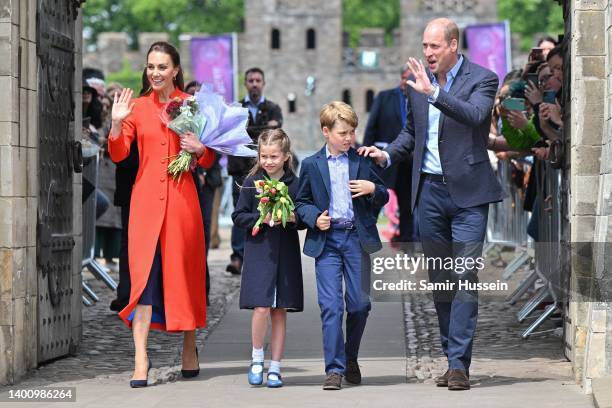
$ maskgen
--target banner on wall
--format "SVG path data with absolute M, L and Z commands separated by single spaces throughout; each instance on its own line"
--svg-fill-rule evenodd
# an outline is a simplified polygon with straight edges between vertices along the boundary
M 192 37 L 190 43 L 192 74 L 194 79 L 204 84 L 212 84 L 215 92 L 223 96 L 226 102 L 230 103 L 237 100 L 238 95 L 237 82 L 237 38 L 235 34 L 226 34 L 204 37 Z
M 465 46 L 468 51 L 470 61 L 489 69 L 497 74 L 500 80 L 500 84 L 511 68 L 510 30 L 508 21 L 497 23 L 472 25 L 466 27 L 464 31 L 465 41 Z

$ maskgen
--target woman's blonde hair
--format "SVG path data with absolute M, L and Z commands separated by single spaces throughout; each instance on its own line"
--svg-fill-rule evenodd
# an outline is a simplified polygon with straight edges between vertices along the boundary
M 281 152 L 288 155 L 288 158 L 285 162 L 283 167 L 285 171 L 290 170 L 291 172 L 295 172 L 293 164 L 293 157 L 291 150 L 290 140 L 287 134 L 281 128 L 269 129 L 262 132 L 258 139 L 258 154 L 256 163 L 246 177 L 252 176 L 264 170 L 259 159 L 259 154 L 262 146 L 279 145 Z

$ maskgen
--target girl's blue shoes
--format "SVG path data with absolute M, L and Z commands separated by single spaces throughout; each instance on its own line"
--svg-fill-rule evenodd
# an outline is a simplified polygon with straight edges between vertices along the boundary
M 275 372 L 268 372 L 267 377 L 267 387 L 270 388 L 279 388 L 283 386 L 283 382 L 280 374 Z
M 263 370 L 264 366 L 263 362 L 252 362 L 252 363 L 249 369 L 248 376 L 248 381 L 250 385 L 262 385 L 263 381 Z

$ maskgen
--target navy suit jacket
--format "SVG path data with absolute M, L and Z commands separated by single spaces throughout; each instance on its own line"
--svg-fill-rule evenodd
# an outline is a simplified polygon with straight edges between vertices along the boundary
M 487 144 L 493 105 L 498 86 L 498 79 L 495 73 L 469 61 L 465 56 L 463 62 L 448 93 L 441 88 L 438 97 L 434 104 L 441 112 L 439 124 L 439 151 L 441 164 L 451 198 L 458 207 L 466 208 L 503 200 L 502 189 L 494 174 L 488 157 Z M 408 99 L 410 108 L 405 126 L 394 142 L 385 149 L 393 162 L 402 159 L 413 152 L 412 191 L 412 209 L 415 209 L 421 176 L 421 170 L 428 132 L 428 115 L 429 103 L 426 95 L 421 94 L 409 87 Z
M 400 106 L 400 90 L 398 86 L 394 88 L 381 91 L 375 98 L 370 111 L 364 134 L 363 145 L 368 146 L 372 146 L 379 141 L 388 144 L 394 141 L 402 129 L 402 114 Z M 398 167 L 401 161 L 395 162 L 394 160 L 393 165 L 379 173 L 388 188 L 395 189 L 398 175 Z
M 297 197 L 295 204 L 297 213 L 301 221 L 307 225 L 308 229 L 303 251 L 307 256 L 318 257 L 324 249 L 327 233 L 316 228 L 316 220 L 322 213 L 330 207 L 331 183 L 325 145 L 319 152 L 303 160 L 301 167 Z M 374 164 L 370 160 L 358 155 L 355 149 L 351 148 L 348 152 L 349 162 L 349 180 L 369 180 L 375 184 L 375 191 L 373 197 L 363 196 L 352 199 L 355 225 L 363 250 L 369 253 L 379 251 L 382 247 L 376 224 L 378 213 L 388 200 L 388 194 L 382 181 L 373 169 Z

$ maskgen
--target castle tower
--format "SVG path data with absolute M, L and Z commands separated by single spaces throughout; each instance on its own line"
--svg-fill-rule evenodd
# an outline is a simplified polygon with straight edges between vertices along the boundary
M 453 19 L 457 24 L 461 30 L 468 25 L 480 23 L 489 23 L 497 21 L 497 16 L 496 1 L 488 0 L 401 0 L 401 9 L 400 26 L 402 51 L 411 56 L 418 58 L 422 58 L 422 35 L 426 25 L 430 20 L 441 17 L 447 17 Z
M 342 0 L 245 0 L 245 23 L 244 32 L 240 35 L 239 46 L 240 57 L 239 62 L 241 72 L 256 65 L 265 71 L 266 83 L 265 94 L 267 98 L 279 104 L 283 110 L 284 122 L 283 127 L 291 138 L 295 150 L 311 151 L 321 146 L 323 142 L 319 126 L 318 112 L 323 104 L 333 100 L 341 100 L 342 96 L 338 91 L 337 81 L 340 76 L 342 67 Z M 314 91 L 307 95 L 307 81 L 309 77 L 314 78 Z

